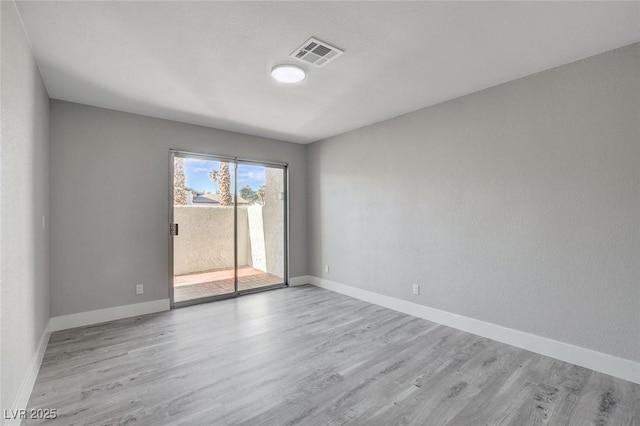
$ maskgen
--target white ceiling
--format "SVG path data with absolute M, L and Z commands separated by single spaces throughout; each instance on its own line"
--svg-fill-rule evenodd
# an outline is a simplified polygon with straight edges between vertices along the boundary
M 20 2 L 18 6 L 49 94 L 53 98 L 301 143 L 311 142 L 621 46 L 640 41 L 640 2 L 545 2 L 541 3 L 423 2 L 71 2 Z M 288 55 L 312 35 L 345 50 L 345 54 L 323 68 L 306 67 L 309 75 L 301 84 L 287 86 L 273 82 L 268 71 L 276 64 L 288 61 Z

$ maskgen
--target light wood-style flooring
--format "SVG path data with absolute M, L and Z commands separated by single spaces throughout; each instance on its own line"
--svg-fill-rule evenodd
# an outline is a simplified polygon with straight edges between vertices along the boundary
M 28 408 L 57 408 L 58 419 L 45 421 L 27 420 L 22 424 L 71 425 L 225 425 L 229 424 L 274 425 L 638 425 L 640 421 L 640 386 L 629 382 L 314 287 L 304 286 L 277 290 L 135 318 L 58 332 L 52 334 Z

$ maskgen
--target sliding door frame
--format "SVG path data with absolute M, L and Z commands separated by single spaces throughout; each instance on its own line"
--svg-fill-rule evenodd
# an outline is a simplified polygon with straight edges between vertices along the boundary
M 275 289 L 289 286 L 289 204 L 288 200 L 289 188 L 289 179 L 288 164 L 269 160 L 250 159 L 220 154 L 211 154 L 178 149 L 169 149 L 169 231 L 174 221 L 174 170 L 175 158 L 194 158 L 215 161 L 229 162 L 234 164 L 234 281 L 234 292 L 225 294 L 178 302 L 174 302 L 174 236 L 168 232 L 169 238 L 169 285 L 170 305 L 172 309 L 187 306 L 238 297 L 242 295 Z M 237 221 L 238 197 L 237 173 L 239 164 L 246 164 L 262 166 L 272 168 L 279 168 L 283 170 L 284 192 L 283 200 L 284 208 L 284 227 L 283 231 L 284 245 L 283 259 L 284 263 L 284 272 L 283 283 L 239 291 L 238 286 L 238 225 Z
M 238 295 L 242 295 L 246 294 L 259 292 L 288 286 L 289 280 L 289 252 L 288 248 L 289 238 L 288 215 L 289 211 L 288 206 L 288 165 L 285 163 L 278 163 L 260 160 L 240 158 L 236 158 L 236 177 L 239 166 L 243 164 L 249 165 L 262 166 L 268 168 L 282 169 L 283 177 L 283 201 L 284 207 L 283 215 L 284 221 L 283 225 L 284 251 L 283 255 L 284 269 L 283 284 L 277 284 L 256 288 L 236 291 Z M 235 281 L 237 290 L 238 281 L 237 272 Z M 238 191 L 237 179 L 235 180 L 236 192 Z M 237 235 L 237 219 L 236 221 L 236 233 Z M 238 258 L 236 253 L 236 263 Z M 237 197 L 233 199 L 237 201 Z M 237 215 L 237 207 L 235 210 Z M 236 245 L 236 251 L 237 253 L 237 243 Z

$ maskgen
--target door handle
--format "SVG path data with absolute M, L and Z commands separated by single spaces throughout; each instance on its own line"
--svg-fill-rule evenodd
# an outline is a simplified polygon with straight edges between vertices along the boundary
M 174 223 L 170 224 L 170 235 L 173 236 L 178 236 L 179 232 L 179 228 L 177 223 Z

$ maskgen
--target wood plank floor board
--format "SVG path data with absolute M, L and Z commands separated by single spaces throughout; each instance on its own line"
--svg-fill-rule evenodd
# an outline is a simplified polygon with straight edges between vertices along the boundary
M 403 402 L 399 409 L 404 413 L 397 423 L 414 424 L 431 420 L 433 424 L 445 424 L 485 388 L 489 380 L 506 373 L 510 365 L 521 362 L 517 357 L 518 353 L 508 350 L 504 350 L 502 354 L 496 349 L 506 349 L 501 345 L 491 342 L 487 347 L 470 357 L 467 362 L 462 363 L 453 369 L 449 368 L 447 374 L 440 374 L 439 378 L 425 375 L 420 377 L 412 383 L 421 390 L 414 398 Z M 394 422 L 394 411 L 387 411 L 388 418 L 378 418 L 379 422 L 383 419 Z
M 239 298 L 52 333 L 28 408 L 58 408 L 59 418 L 48 421 L 29 419 L 22 424 L 73 425 L 344 425 L 569 425 L 638 425 L 640 386 L 619 379 L 321 289 L 305 285 L 244 296 Z

